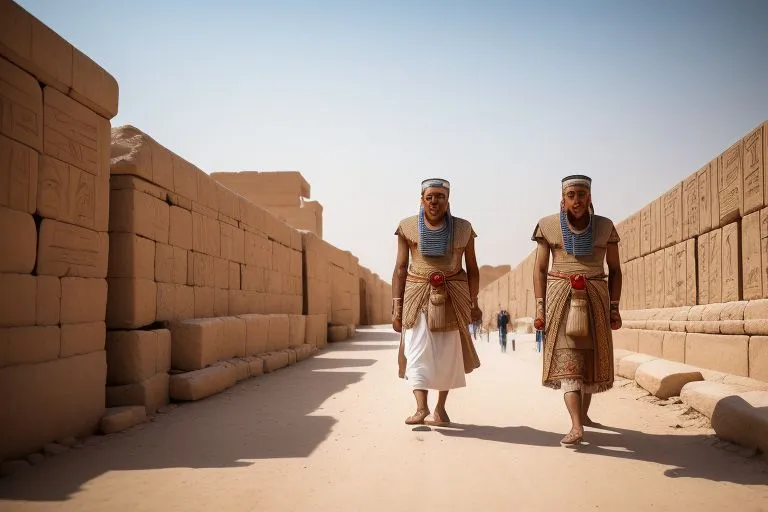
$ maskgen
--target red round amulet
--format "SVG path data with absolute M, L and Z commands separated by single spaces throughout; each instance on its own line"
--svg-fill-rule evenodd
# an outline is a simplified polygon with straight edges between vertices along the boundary
M 538 318 L 536 320 L 535 318 L 534 325 L 535 329 L 540 331 L 543 330 L 544 325 L 544 321 L 542 319 Z
M 441 273 L 436 272 L 430 275 L 430 282 L 434 287 L 440 286 L 444 283 L 445 279 L 444 275 Z
M 585 289 L 586 285 L 586 281 L 583 275 L 575 275 L 570 278 L 572 288 L 577 290 L 581 290 Z

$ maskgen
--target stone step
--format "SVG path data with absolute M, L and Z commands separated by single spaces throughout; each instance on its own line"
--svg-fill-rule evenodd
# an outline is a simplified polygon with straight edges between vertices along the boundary
M 681 400 L 687 405 L 711 419 L 719 400 L 748 391 L 749 389 L 743 386 L 728 384 L 708 380 L 706 381 L 691 382 L 684 385 L 680 393 Z
M 237 370 L 235 365 L 227 362 L 220 362 L 206 368 L 170 376 L 170 396 L 173 400 L 186 401 L 196 401 L 217 394 L 235 385 L 237 381 Z
M 747 447 L 760 450 L 764 453 L 768 453 L 768 391 L 748 391 L 739 394 L 727 396 L 718 401 L 711 418 L 712 426 L 719 437 Z
M 146 422 L 147 420 L 146 410 L 144 406 L 126 406 L 118 407 L 108 408 L 103 416 L 100 423 L 100 431 L 105 434 L 109 434 L 123 431 L 136 425 Z
M 624 357 L 620 361 L 616 373 L 620 376 L 631 380 L 635 379 L 636 372 L 639 366 L 645 363 L 659 359 L 656 357 L 638 353 Z
M 641 364 L 636 370 L 635 377 L 636 383 L 657 397 L 664 399 L 679 395 L 684 385 L 690 382 L 699 381 L 703 381 L 703 376 L 697 368 L 687 365 L 662 359 L 658 359 Z

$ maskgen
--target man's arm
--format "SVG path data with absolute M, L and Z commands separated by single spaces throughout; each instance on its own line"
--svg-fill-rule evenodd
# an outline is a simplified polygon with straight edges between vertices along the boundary
M 539 240 L 537 247 L 536 258 L 534 267 L 533 278 L 534 295 L 536 300 L 536 312 L 534 321 L 534 325 L 537 330 L 543 330 L 545 318 L 544 306 L 546 299 L 546 290 L 547 276 L 549 268 L 549 257 L 550 251 L 548 243 L 543 240 Z
M 611 327 L 618 330 L 622 324 L 619 311 L 619 304 L 622 288 L 622 275 L 620 263 L 620 257 L 617 243 L 611 243 L 607 244 L 606 260 L 609 272 L 608 277 L 608 284 L 610 300 L 610 311 Z
M 409 252 L 407 240 L 403 235 L 398 235 L 398 248 L 395 266 L 392 279 L 393 317 L 401 319 L 402 315 L 403 298 L 404 294 L 409 260 Z M 398 308 L 398 310 L 393 309 Z
M 479 293 L 479 268 L 477 262 L 474 242 L 474 238 L 471 236 L 465 250 L 465 259 L 467 270 L 468 282 L 471 300 L 473 306 L 478 306 L 477 301 L 477 297 Z

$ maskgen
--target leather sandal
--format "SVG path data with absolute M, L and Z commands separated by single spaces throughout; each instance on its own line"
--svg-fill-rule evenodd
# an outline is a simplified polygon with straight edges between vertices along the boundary
M 579 431 L 577 430 L 572 430 L 561 439 L 561 444 L 570 445 L 579 444 L 583 439 L 583 429 Z
M 427 425 L 432 426 L 450 426 L 450 420 L 447 414 L 441 414 L 436 411 L 432 415 L 432 419 L 427 419 L 423 422 Z
M 429 409 L 418 409 L 415 414 L 406 418 L 405 423 L 409 425 L 413 425 L 424 424 L 426 418 L 430 413 Z

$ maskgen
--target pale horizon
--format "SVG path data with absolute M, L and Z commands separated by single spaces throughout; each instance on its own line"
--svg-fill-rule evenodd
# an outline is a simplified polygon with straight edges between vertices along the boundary
M 620 222 L 694 172 L 768 118 L 768 1 L 595 2 L 461 2 L 446 6 L 440 2 L 361 3 L 290 1 L 278 3 L 228 1 L 93 3 L 88 1 L 18 0 L 19 4 L 100 64 L 117 79 L 120 89 L 119 113 L 111 126 L 132 124 L 206 172 L 299 170 L 311 186 L 311 199 L 323 204 L 324 240 L 355 254 L 363 265 L 390 282 L 395 254 L 395 228 L 401 218 L 417 213 L 421 179 L 438 176 L 452 181 L 451 212 L 473 222 L 479 265 L 517 265 L 534 248 L 530 238 L 538 218 L 558 211 L 560 178 L 577 172 L 591 175 L 596 213 Z

